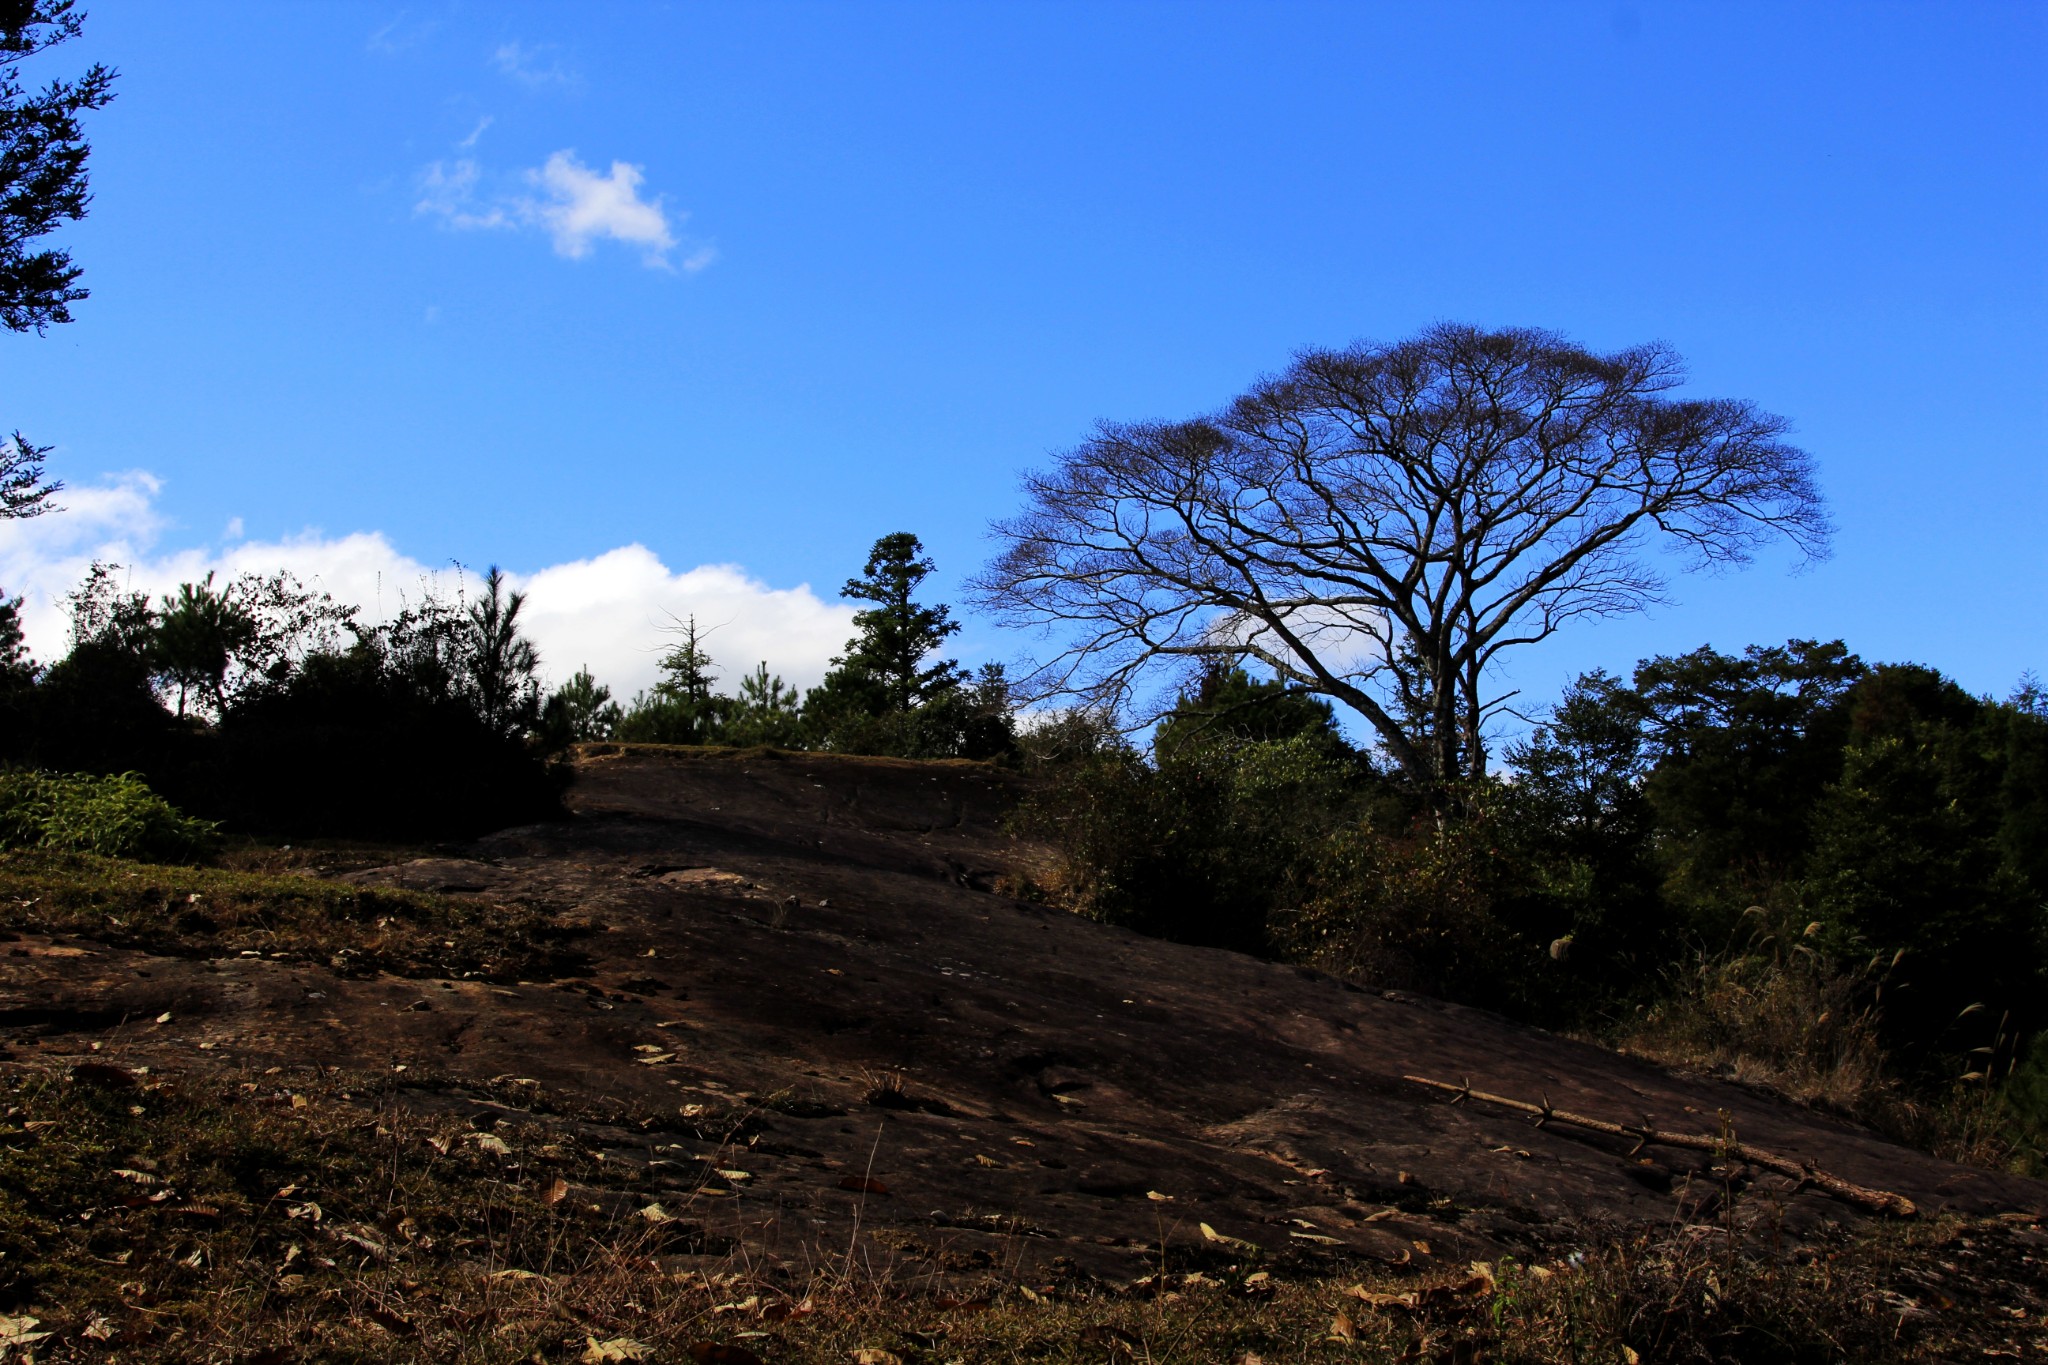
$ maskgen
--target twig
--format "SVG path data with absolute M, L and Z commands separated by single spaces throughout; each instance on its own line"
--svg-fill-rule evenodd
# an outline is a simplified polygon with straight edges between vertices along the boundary
M 1452 1095 L 1452 1103 L 1471 1100 L 1504 1107 L 1534 1116 L 1537 1127 L 1557 1123 L 1633 1140 L 1632 1155 L 1648 1144 L 1697 1150 L 1728 1156 L 1787 1175 L 1803 1185 L 1810 1184 L 1829 1195 L 1872 1212 L 1903 1218 L 1916 1217 L 1918 1207 L 1903 1195 L 1856 1184 L 1817 1168 L 1814 1164 L 1742 1144 L 1729 1135 L 1725 1137 L 1674 1132 L 1609 1122 L 1557 1109 L 1546 1098 L 1538 1105 L 1472 1089 L 1469 1082 L 1457 1085 L 1409 1074 L 1405 1080 Z

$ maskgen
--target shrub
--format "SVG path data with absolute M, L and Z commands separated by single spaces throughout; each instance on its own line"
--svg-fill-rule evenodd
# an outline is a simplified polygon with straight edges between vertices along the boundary
M 1275 943 L 1288 957 L 1381 987 L 1411 989 L 1496 1008 L 1528 1006 L 1540 965 L 1549 966 L 1537 946 L 1524 943 L 1499 913 L 1499 904 L 1519 879 L 1485 810 L 1479 807 L 1462 819 L 1417 818 L 1410 828 L 1394 833 L 1367 819 L 1336 832 L 1317 852 L 1300 905 L 1275 919 Z
M 188 861 L 203 855 L 215 842 L 216 828 L 211 822 L 187 817 L 151 790 L 137 773 L 102 777 L 83 774 L 62 775 L 31 771 L 0 773 L 0 849 L 34 848 L 161 861 Z
M 1127 747 L 1103 743 L 1093 747 L 1083 734 L 1077 757 L 1019 809 L 1018 828 L 1059 848 L 1063 864 L 1056 892 L 1073 908 L 1098 919 L 1171 940 L 1264 953 L 1271 951 L 1268 922 L 1279 909 L 1294 903 L 1314 858 L 1351 801 L 1359 770 L 1333 758 L 1308 735 L 1276 741 L 1219 740 L 1184 747 L 1149 766 Z

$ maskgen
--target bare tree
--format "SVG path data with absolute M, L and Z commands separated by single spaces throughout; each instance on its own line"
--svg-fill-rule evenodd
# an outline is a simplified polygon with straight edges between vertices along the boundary
M 1545 639 L 1570 619 L 1629 613 L 1657 600 L 1664 583 L 1647 552 L 1661 546 L 1692 567 L 1745 563 L 1765 542 L 1785 538 L 1810 558 L 1825 553 L 1829 527 L 1807 453 L 1782 441 L 1789 424 L 1742 401 L 1672 397 L 1685 378 L 1680 358 L 1659 343 L 1599 356 L 1546 331 L 1441 325 L 1398 344 L 1307 351 L 1214 416 L 1176 423 L 1109 425 L 1026 481 L 1027 510 L 993 528 L 1007 547 L 972 585 L 978 603 L 1011 624 L 1035 626 L 1058 638 L 1060 648 L 1025 680 L 1031 694 L 1130 706 L 1154 665 L 1217 659 L 1260 662 L 1288 684 L 1355 709 L 1406 774 L 1431 782 L 1484 775 L 1489 670 L 1504 650 Z

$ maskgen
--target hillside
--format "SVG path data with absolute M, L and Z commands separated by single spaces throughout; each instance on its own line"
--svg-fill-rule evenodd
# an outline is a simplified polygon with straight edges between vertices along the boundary
M 340 871 L 347 881 L 515 908 L 552 926 L 554 948 L 503 963 L 374 971 L 296 949 L 183 954 L 144 944 L 27 932 L 0 959 L 0 1020 L 16 1063 L 109 1059 L 162 1072 L 260 1073 L 310 1064 L 388 1080 L 403 1106 L 487 1127 L 498 1116 L 551 1125 L 634 1186 L 587 1190 L 600 1204 L 642 1204 L 651 1190 L 694 1229 L 693 1250 L 803 1271 L 855 1246 L 879 1270 L 1132 1280 L 1170 1259 L 1261 1249 L 1267 1264 L 1531 1257 L 1630 1229 L 1767 1209 L 1795 1236 L 1866 1217 L 1853 1203 L 1746 1162 L 1604 1136 L 1438 1095 L 1403 1077 L 1426 1076 L 1613 1121 L 1735 1138 L 1935 1212 L 2043 1214 L 2042 1185 L 1940 1162 L 1812 1112 L 1427 999 L 1365 991 L 1314 972 L 1139 937 L 999 893 L 1031 854 L 1001 830 L 1017 778 L 984 765 L 597 745 L 578 754 L 567 821 L 506 831 L 456 852 Z

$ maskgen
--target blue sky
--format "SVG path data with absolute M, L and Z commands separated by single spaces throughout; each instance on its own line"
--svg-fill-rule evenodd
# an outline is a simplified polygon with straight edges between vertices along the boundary
M 559 673 L 586 659 L 625 690 L 644 677 L 662 610 L 705 610 L 734 673 L 760 655 L 806 678 L 845 636 L 836 590 L 882 532 L 915 530 L 939 561 L 944 594 L 990 553 L 986 523 L 1015 509 L 1017 474 L 1107 419 L 1181 418 L 1212 408 L 1304 346 L 1402 337 L 1437 319 L 1553 327 L 1598 348 L 1662 338 L 1690 359 L 1697 392 L 1741 397 L 1788 416 L 1815 455 L 1841 531 L 1831 562 L 1795 576 L 1780 559 L 1725 578 L 1679 580 L 1672 604 L 1640 619 L 1585 625 L 1524 657 L 1509 682 L 1541 700 L 1576 670 L 1699 645 L 1842 636 L 1868 657 L 1924 660 L 1989 693 L 2048 663 L 2048 457 L 2048 9 L 2036 4 L 478 5 L 233 4 L 214 10 L 94 0 L 85 39 L 45 61 L 52 70 L 100 58 L 120 68 L 119 100 L 94 120 L 94 212 L 67 236 L 94 296 L 49 337 L 0 337 L 7 423 L 55 444 L 71 511 L 0 539 L 0 571 L 28 590 L 47 654 L 53 587 L 92 553 L 116 552 L 146 581 L 271 558 L 325 573 L 338 591 L 452 561 L 503 564 L 549 592 L 541 639 Z M 963 657 L 1004 658 L 1022 645 L 970 619 Z

